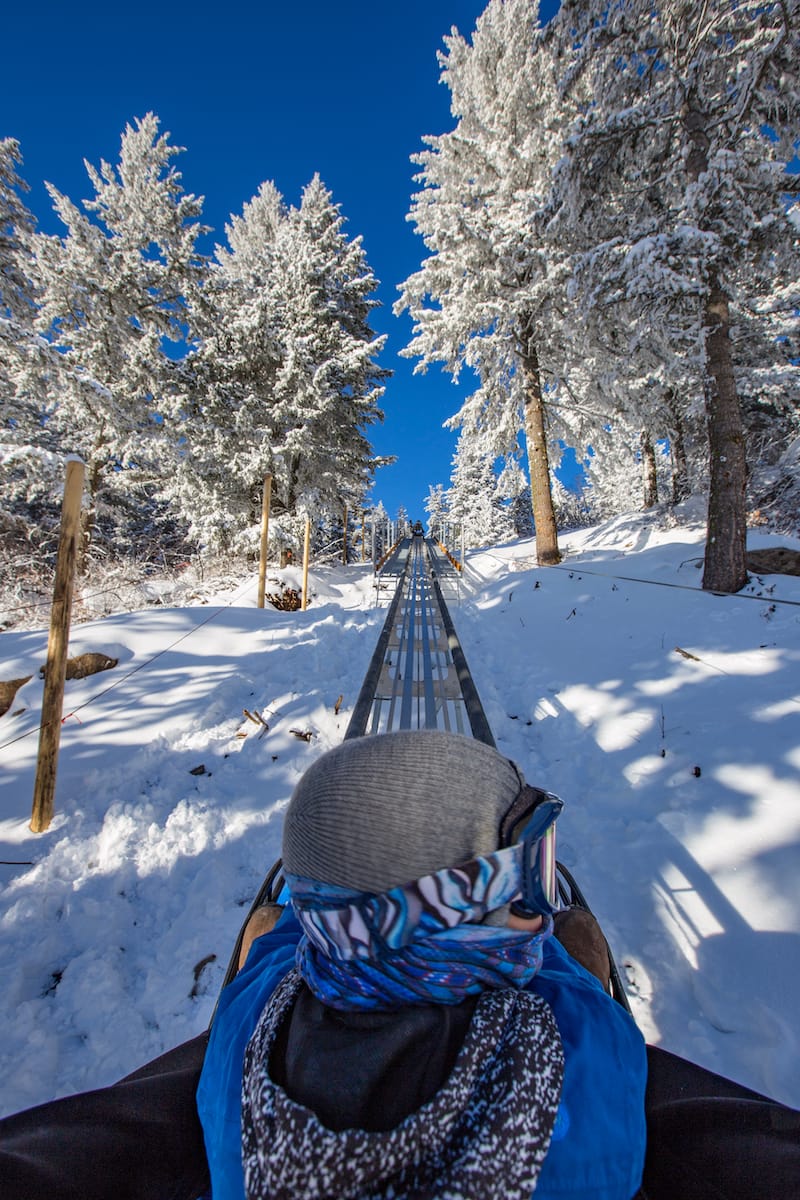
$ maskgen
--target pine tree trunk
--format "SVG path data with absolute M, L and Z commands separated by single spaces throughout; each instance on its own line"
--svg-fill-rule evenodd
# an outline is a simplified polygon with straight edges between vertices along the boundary
M 676 402 L 674 392 L 670 391 L 667 397 L 667 407 L 670 414 L 671 424 L 670 444 L 672 461 L 672 504 L 677 505 L 687 498 L 689 494 L 689 481 L 683 421 Z
M 708 379 L 706 398 L 710 464 L 710 479 L 706 545 L 702 586 L 707 591 L 738 592 L 747 583 L 746 552 L 746 462 L 743 425 L 733 370 L 729 332 L 729 313 L 727 297 L 716 280 L 712 279 L 705 314 Z
M 640 441 L 642 460 L 643 484 L 643 505 L 645 509 L 655 506 L 658 502 L 657 472 L 655 450 L 651 435 L 648 430 L 641 430 Z
M 300 462 L 299 455 L 292 455 L 288 464 L 288 478 L 286 488 L 286 512 L 291 516 L 295 515 L 297 500 L 297 488 Z
M 520 357 L 525 383 L 524 415 L 531 491 L 531 498 L 536 540 L 537 559 L 540 565 L 555 565 L 561 561 L 557 537 L 557 529 L 552 500 L 543 403 L 538 357 L 533 336 L 533 320 L 528 316 L 521 320 Z
M 728 299 L 717 276 L 709 279 L 704 316 L 706 360 L 706 404 L 710 467 L 710 477 L 706 545 L 702 586 L 706 591 L 737 592 L 747 583 L 746 556 L 746 516 L 745 501 L 746 467 L 743 426 L 732 363 Z M 708 120 L 695 93 L 686 98 L 681 115 L 689 146 L 686 162 L 687 175 L 694 184 L 707 169 L 710 141 L 706 131 Z
M 247 492 L 249 508 L 249 522 L 253 525 L 260 521 L 262 512 L 263 492 L 263 481 L 258 482 L 253 482 L 247 486 Z
M 79 538 L 77 543 L 76 572 L 79 576 L 83 576 L 88 572 L 89 562 L 89 554 L 95 525 L 97 509 L 97 496 L 99 489 L 103 466 L 99 460 L 96 459 L 90 463 L 88 475 L 88 492 L 89 502 L 81 513 Z

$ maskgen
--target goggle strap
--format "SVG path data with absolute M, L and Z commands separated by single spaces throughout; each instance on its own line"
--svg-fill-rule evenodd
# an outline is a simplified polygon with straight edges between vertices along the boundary
M 499 835 L 501 847 L 511 845 L 516 839 L 515 835 L 521 832 L 523 822 L 527 822 L 535 808 L 545 801 L 550 793 L 525 783 L 501 821 Z

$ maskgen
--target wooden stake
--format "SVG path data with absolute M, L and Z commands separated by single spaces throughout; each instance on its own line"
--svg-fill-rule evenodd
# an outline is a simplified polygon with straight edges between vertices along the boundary
M 306 518 L 304 545 L 303 572 L 302 597 L 302 601 L 301 606 L 303 612 L 307 609 L 308 597 L 308 577 L 310 550 L 310 540 L 311 522 L 309 517 Z
M 258 594 L 257 607 L 263 609 L 265 606 L 265 591 L 267 555 L 272 479 L 272 474 L 267 474 L 264 479 L 262 505 L 260 556 Z
M 45 832 L 52 821 L 63 706 L 63 700 L 76 560 L 85 467 L 81 461 L 71 460 L 67 465 L 61 520 L 41 717 L 38 758 L 30 826 L 33 832 Z

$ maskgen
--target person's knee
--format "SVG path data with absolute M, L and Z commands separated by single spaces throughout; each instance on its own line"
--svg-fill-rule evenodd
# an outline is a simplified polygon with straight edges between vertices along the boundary
M 242 970 L 253 942 L 259 937 L 269 932 L 274 928 L 283 912 L 283 906 L 271 903 L 259 907 L 252 913 L 247 922 L 243 934 L 238 963 L 238 970 Z
M 610 975 L 610 962 L 607 943 L 600 927 L 594 915 L 583 908 L 571 907 L 554 914 L 554 934 L 567 952 L 582 966 L 599 980 L 606 991 L 609 991 Z

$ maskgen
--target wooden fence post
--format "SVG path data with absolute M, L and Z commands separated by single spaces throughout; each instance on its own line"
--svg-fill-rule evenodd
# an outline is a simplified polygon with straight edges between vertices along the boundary
M 259 575 L 257 607 L 263 609 L 265 605 L 265 591 L 267 556 L 272 480 L 272 474 L 267 474 L 264 479 L 262 503 L 262 510 Z
M 41 716 L 38 757 L 30 827 L 33 832 L 45 832 L 49 827 L 53 817 L 55 788 L 63 708 L 63 698 L 67 659 L 77 546 L 80 529 L 80 516 L 85 470 L 83 462 L 71 459 L 67 464 L 56 569 Z
M 308 599 L 308 577 L 310 550 L 310 538 L 311 522 L 309 517 L 306 518 L 304 545 L 303 572 L 302 595 L 302 600 L 301 607 L 304 612 L 307 609 Z

